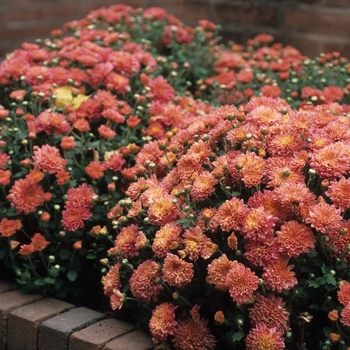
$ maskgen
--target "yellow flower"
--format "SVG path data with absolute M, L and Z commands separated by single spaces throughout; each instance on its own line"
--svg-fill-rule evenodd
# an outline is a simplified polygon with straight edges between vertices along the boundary
M 90 98 L 90 95 L 88 96 L 80 93 L 75 96 L 74 97 L 72 91 L 71 87 L 67 86 L 64 86 L 59 88 L 55 91 L 56 96 L 55 105 L 55 106 L 64 108 L 67 105 L 71 105 L 74 109 L 78 109 L 83 102 L 84 101 Z

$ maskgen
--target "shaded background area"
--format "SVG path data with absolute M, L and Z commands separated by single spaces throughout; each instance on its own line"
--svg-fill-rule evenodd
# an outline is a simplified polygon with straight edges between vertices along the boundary
M 276 41 L 291 45 L 299 49 L 305 55 L 313 57 L 322 52 L 331 51 L 338 51 L 344 56 L 350 58 L 350 0 L 247 0 L 243 1 L 227 0 L 88 0 L 81 1 L 76 0 L 0 0 L 0 58 L 19 47 L 23 41 L 32 42 L 37 38 L 44 38 L 49 36 L 51 30 L 61 28 L 66 22 L 83 18 L 91 10 L 112 5 L 118 3 L 122 3 L 135 7 L 161 7 L 173 14 L 187 24 L 196 26 L 198 19 L 207 19 L 223 26 L 222 36 L 226 40 L 232 40 L 239 44 L 243 44 L 258 33 L 265 32 L 275 36 Z

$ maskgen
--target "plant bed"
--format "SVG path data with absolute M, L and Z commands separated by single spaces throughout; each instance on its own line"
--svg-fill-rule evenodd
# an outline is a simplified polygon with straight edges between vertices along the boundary
M 36 292 L 95 309 L 109 310 L 115 317 L 148 329 L 153 339 L 155 349 L 284 349 L 330 348 L 345 349 L 350 346 L 349 248 L 350 130 L 349 79 L 350 65 L 338 52 L 325 53 L 314 59 L 307 58 L 294 48 L 280 45 L 268 34 L 257 35 L 244 46 L 219 43 L 218 26 L 204 19 L 193 29 L 160 8 L 136 9 L 121 4 L 89 12 L 86 18 L 65 24 L 64 30 L 53 30 L 50 38 L 23 45 L 5 58 L 0 66 L 0 111 L 1 125 L 0 182 L 1 188 L 0 251 L 1 277 L 16 281 L 25 293 Z

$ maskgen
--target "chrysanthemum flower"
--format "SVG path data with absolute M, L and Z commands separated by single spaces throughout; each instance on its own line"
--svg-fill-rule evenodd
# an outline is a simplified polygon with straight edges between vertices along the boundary
M 67 191 L 67 195 L 68 199 L 65 205 L 66 208 L 70 207 L 74 207 L 76 208 L 80 207 L 87 208 L 91 208 L 93 204 L 92 196 L 95 194 L 93 188 L 88 186 L 86 183 L 84 183 L 75 188 L 71 188 Z
M 179 218 L 180 214 L 179 210 L 173 202 L 176 197 L 169 195 L 164 195 L 159 198 L 154 200 L 154 203 L 152 203 L 147 212 L 150 222 L 155 225 L 161 226 L 174 221 Z
M 246 350 L 277 350 L 281 350 L 285 348 L 284 340 L 282 336 L 282 333 L 278 331 L 275 327 L 269 328 L 266 324 L 262 323 L 258 323 L 255 327 L 250 330 L 245 340 L 246 346 Z
M 99 129 L 98 127 L 98 132 L 101 137 L 105 139 L 109 139 L 114 137 L 116 136 L 116 132 L 114 131 L 106 125 L 100 125 Z
M 34 153 L 33 160 L 34 158 L 34 165 L 39 169 L 51 174 L 57 173 L 58 171 L 63 170 L 68 160 L 61 158 L 59 151 L 56 147 L 45 144 L 40 148 L 37 149 Z
M 33 245 L 34 251 L 41 251 L 45 249 L 50 243 L 39 233 L 35 233 L 31 240 L 31 244 Z
M 182 288 L 186 285 L 191 282 L 192 278 L 194 275 L 193 264 L 185 261 L 181 259 L 176 255 L 168 253 L 164 261 L 162 269 L 163 276 L 162 277 L 163 281 L 165 282 L 170 286 Z
M 152 313 L 151 318 L 149 322 L 149 328 L 152 335 L 156 340 L 160 340 L 164 341 L 170 335 L 174 335 L 176 328 L 178 324 L 175 318 L 175 309 L 178 307 L 169 303 L 163 303 L 156 306 Z
M 59 135 L 61 135 L 69 131 L 71 127 L 70 123 L 66 119 L 65 115 L 55 112 L 45 111 L 40 113 L 35 121 L 37 132 L 45 131 L 46 134 L 50 135 L 53 133 Z
M 9 184 L 11 179 L 11 171 L 7 170 L 1 170 L 0 168 L 0 185 L 4 186 Z
M 9 192 L 10 193 L 6 198 L 11 202 L 11 206 L 16 208 L 17 212 L 20 213 L 29 214 L 33 212 L 40 206 L 44 204 L 44 191 L 41 186 L 34 182 L 29 179 L 20 179 L 16 180 Z
M 123 158 L 122 154 L 114 152 L 108 158 L 108 159 L 103 162 L 103 169 L 106 170 L 112 170 L 116 172 L 122 169 L 122 167 L 125 162 L 125 161 Z
M 319 150 L 316 150 L 312 155 L 310 163 L 311 167 L 316 170 L 317 174 L 322 178 L 326 178 L 331 179 L 339 178 L 348 173 L 350 169 L 349 146 L 346 142 L 337 142 L 326 146 Z
M 62 224 L 65 229 L 73 232 L 79 229 L 80 228 L 84 228 L 84 220 L 85 220 L 89 219 L 92 215 L 92 214 L 89 209 L 83 206 L 79 206 L 75 207 L 74 206 L 70 206 L 63 210 L 62 213 Z
M 273 156 L 292 156 L 304 148 L 306 144 L 298 134 L 294 132 L 286 131 L 287 132 L 277 133 L 268 141 L 267 146 L 268 152 Z
M 237 261 L 230 261 L 224 253 L 222 256 L 214 260 L 209 264 L 207 268 L 208 274 L 206 278 L 206 282 L 210 284 L 214 284 L 216 289 L 223 291 L 228 291 L 229 287 L 226 281 L 226 277 L 230 269 L 236 265 Z
M 210 334 L 209 328 L 207 327 L 208 321 L 204 319 L 197 317 L 192 317 L 180 321 L 176 330 L 173 341 L 176 350 L 214 350 L 216 346 L 216 340 L 214 336 Z
M 110 267 L 110 268 L 106 275 L 104 277 L 102 283 L 103 281 L 104 294 L 109 297 L 113 294 L 115 289 L 119 289 L 121 288 L 121 284 L 119 270 L 121 266 L 119 262 Z
M 0 222 L 0 235 L 4 237 L 8 237 L 12 236 L 15 232 L 21 229 L 22 225 L 20 220 L 12 220 L 5 218 L 3 218 Z
M 158 300 L 158 296 L 163 289 L 163 287 L 158 281 L 161 277 L 161 271 L 158 264 L 154 261 L 149 259 L 141 263 L 138 267 L 133 273 L 129 280 L 131 292 L 135 298 L 139 299 L 147 303 L 151 303 L 151 300 L 156 301 Z
M 214 230 L 220 227 L 222 231 L 229 232 L 236 230 L 240 230 L 243 224 L 248 213 L 248 207 L 244 203 L 244 201 L 234 197 L 230 200 L 227 200 L 219 207 L 217 212 L 213 218 L 210 222 L 210 225 Z
M 341 317 L 340 322 L 346 326 L 350 326 L 350 303 L 347 303 L 341 313 Z
M 340 303 L 344 305 L 344 306 L 350 303 L 350 283 L 344 280 L 343 279 L 339 285 L 339 290 L 337 294 L 338 299 Z
M 172 86 L 168 83 L 164 77 L 160 76 L 158 76 L 158 77 L 154 79 L 149 81 L 148 86 L 150 89 L 149 95 L 156 100 L 163 102 L 169 102 L 173 100 L 175 96 L 175 92 Z
M 333 202 L 334 205 L 339 208 L 343 211 L 350 207 L 350 195 L 349 197 L 350 189 L 350 179 L 342 176 L 338 181 L 331 181 L 327 191 L 324 193 L 329 197 L 330 197 Z
M 152 246 L 152 250 L 157 257 L 163 257 L 173 249 L 178 248 L 180 241 L 180 235 L 182 230 L 180 225 L 176 225 L 172 223 L 169 223 L 164 225 L 155 233 L 155 237 Z
M 203 171 L 202 173 L 198 174 L 198 175 L 193 184 L 190 192 L 192 200 L 197 201 L 202 201 L 206 199 L 214 192 L 215 188 L 214 186 L 219 182 L 215 179 L 215 178 L 211 173 L 207 171 Z
M 309 253 L 310 249 L 314 248 L 316 240 L 312 229 L 303 224 L 299 224 L 297 221 L 293 220 L 284 223 L 281 227 L 279 232 L 277 230 L 277 241 L 279 245 L 279 251 L 284 254 L 290 257 L 296 257 L 303 253 Z
M 309 224 L 319 232 L 324 234 L 329 232 L 332 230 L 336 230 L 341 228 L 342 222 L 341 211 L 333 205 L 331 205 L 325 202 L 321 202 L 308 208 L 308 216 L 305 218 L 305 222 Z
M 103 166 L 97 161 L 91 161 L 87 167 L 85 169 L 88 174 L 91 178 L 96 179 L 101 178 L 104 174 L 103 170 Z
M 268 328 L 276 328 L 278 332 L 284 333 L 290 330 L 289 324 L 289 317 L 290 313 L 285 308 L 285 304 L 281 297 L 276 297 L 272 294 L 269 294 L 268 297 L 263 297 L 265 296 L 259 294 L 256 299 L 256 301 L 253 306 L 249 311 L 249 318 L 251 323 L 254 328 L 257 324 L 261 323 L 265 324 Z
M 228 272 L 226 278 L 226 284 L 229 288 L 229 292 L 234 301 L 239 305 L 248 302 L 252 298 L 253 294 L 257 289 L 259 284 L 259 280 L 255 273 L 248 268 L 247 268 L 242 264 L 237 262 Z
M 32 254 L 34 252 L 34 248 L 32 244 L 26 244 L 22 245 L 19 251 L 17 252 L 21 255 L 26 256 Z
M 64 136 L 61 141 L 60 146 L 61 144 L 62 149 L 67 150 L 73 149 L 76 145 L 74 138 L 75 137 L 69 136 Z
M 58 185 L 64 185 L 70 178 L 70 173 L 63 169 L 64 170 L 61 170 L 56 173 L 56 177 Z
M 280 255 L 277 259 L 271 261 L 264 267 L 264 271 L 262 275 L 267 289 L 270 289 L 277 292 L 281 293 L 283 289 L 288 290 L 298 283 L 296 276 L 295 278 L 295 273 L 291 271 L 295 265 L 288 265 L 290 257 L 286 255 Z
M 11 158 L 10 156 L 5 153 L 0 152 L 0 168 L 1 170 L 5 170 L 9 161 Z
M 146 240 L 146 237 L 142 231 L 139 231 L 138 225 L 131 224 L 131 225 L 122 228 L 120 232 L 117 236 L 114 242 L 114 247 L 110 248 L 108 251 L 109 254 L 122 254 L 127 258 L 131 258 L 138 255 L 140 246 L 139 247 L 139 242 Z
M 126 295 L 116 288 L 113 289 L 113 294 L 110 295 L 110 305 L 113 311 L 117 309 L 120 310 L 122 307 L 126 299 Z
M 279 251 L 279 245 L 276 237 L 270 237 L 270 239 L 257 240 L 253 240 L 249 239 L 246 242 L 244 246 L 245 251 L 244 256 L 249 262 L 256 266 L 268 266 L 269 262 L 276 259 L 280 255 Z

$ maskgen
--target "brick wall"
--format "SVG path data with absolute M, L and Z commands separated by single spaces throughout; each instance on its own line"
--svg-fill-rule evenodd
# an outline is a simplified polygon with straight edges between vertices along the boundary
M 248 39 L 261 32 L 266 32 L 274 35 L 279 42 L 292 45 L 299 49 L 306 55 L 313 56 L 325 51 L 339 51 L 345 56 L 350 58 L 350 0 L 218 0 L 86 0 L 82 1 L 62 0 L 0 0 L 0 57 L 18 47 L 24 41 L 32 41 L 39 37 L 44 39 L 52 29 L 61 28 L 64 23 L 76 19 L 82 18 L 92 9 L 123 2 L 131 6 L 140 7 L 158 6 L 164 8 L 175 15 L 188 24 L 195 25 L 197 20 L 204 18 L 213 21 L 222 25 L 224 39 L 244 43 Z

